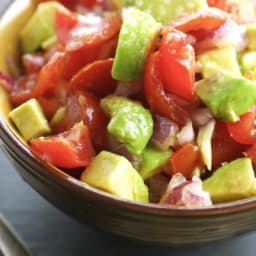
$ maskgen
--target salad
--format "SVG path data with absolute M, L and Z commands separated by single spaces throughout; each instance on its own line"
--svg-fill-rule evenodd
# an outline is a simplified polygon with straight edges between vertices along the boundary
M 10 65 L 13 77 L 0 72 L 0 81 L 8 92 L 13 108 L 9 114 L 10 119 L 35 155 L 91 186 L 124 199 L 145 203 L 149 202 L 162 205 L 193 207 L 201 207 L 256 196 L 256 128 L 256 1 L 223 0 L 161 1 L 106 0 L 38 1 L 38 5 L 20 33 L 20 47 L 21 51 L 20 66 Z

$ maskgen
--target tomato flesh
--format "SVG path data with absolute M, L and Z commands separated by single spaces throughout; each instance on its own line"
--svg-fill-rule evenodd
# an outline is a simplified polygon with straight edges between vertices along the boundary
M 88 128 L 85 126 L 78 128 L 73 128 L 57 135 L 43 137 L 36 139 L 32 139 L 30 142 L 32 150 L 37 154 L 44 160 L 58 167 L 69 168 L 74 168 L 87 166 L 91 162 L 93 155 L 93 149 L 90 140 Z
M 196 63 L 194 48 L 190 44 L 186 42 L 186 35 L 178 30 L 171 30 L 169 31 L 165 31 L 161 42 L 159 51 L 160 55 L 160 71 L 165 90 L 172 93 L 176 94 L 188 100 L 193 100 L 194 98 L 195 65 Z

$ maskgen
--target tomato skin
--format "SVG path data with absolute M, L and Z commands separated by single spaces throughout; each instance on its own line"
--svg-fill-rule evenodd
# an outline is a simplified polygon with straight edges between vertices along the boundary
M 250 158 L 251 159 L 254 166 L 256 166 L 256 144 L 254 144 L 250 146 L 244 153 L 245 156 Z
M 215 130 L 214 131 L 212 139 L 212 150 L 213 164 L 213 168 L 218 168 L 222 163 L 231 161 L 235 159 L 243 156 L 243 152 L 244 152 L 248 146 L 237 143 L 230 135 L 225 124 L 225 123 L 216 120 Z
M 65 56 L 61 53 L 57 52 L 52 57 L 42 69 L 37 73 L 33 73 L 23 77 L 17 80 L 11 92 L 10 97 L 11 102 L 15 105 L 19 105 L 32 98 L 37 98 L 44 95 L 48 92 L 53 90 L 57 86 L 60 81 L 60 72 L 62 69 L 63 57 Z
M 108 120 L 104 113 L 100 107 L 99 99 L 91 93 L 86 91 L 77 91 L 67 97 L 66 108 L 66 112 L 64 118 L 58 123 L 52 126 L 54 133 L 62 132 L 69 129 L 79 122 L 82 121 L 87 125 L 91 138 L 93 146 L 96 152 L 98 152 L 106 147 L 107 143 L 107 126 Z
M 149 56 L 145 66 L 144 79 L 144 92 L 146 99 L 151 111 L 162 116 L 170 119 L 180 125 L 185 125 L 188 117 L 188 114 L 183 108 L 176 104 L 172 97 L 172 95 L 165 92 L 163 84 L 161 80 L 160 71 L 160 63 L 159 52 L 154 52 Z
M 190 179 L 192 175 L 192 173 L 195 169 L 197 167 L 201 168 L 202 166 L 203 168 L 203 163 L 200 152 L 197 146 L 196 146 L 192 143 L 187 143 L 180 148 L 171 155 L 170 160 L 170 171 L 171 175 L 175 174 L 176 173 L 180 173 L 188 179 Z
M 44 160 L 58 167 L 67 168 L 74 168 L 83 167 L 89 165 L 92 159 L 93 155 L 93 150 L 90 139 L 88 129 L 85 125 L 81 127 L 77 127 L 56 135 L 49 136 L 37 138 L 30 141 L 31 149 Z
M 185 33 L 188 33 L 192 31 L 201 30 L 213 30 L 217 28 L 223 24 L 229 19 L 229 15 L 227 13 L 216 8 L 208 8 L 206 9 L 198 10 L 198 11 L 183 15 L 176 19 L 170 22 L 170 27 L 181 31 Z
M 255 109 L 252 109 L 252 110 L 240 116 L 240 120 L 236 122 L 227 122 L 226 125 L 230 135 L 233 139 L 239 143 L 244 144 L 252 144 L 256 143 L 255 124 L 256 113 Z
M 109 94 L 113 93 L 117 85 L 117 81 L 113 79 L 111 75 L 111 71 L 113 63 L 113 58 L 108 59 L 95 61 L 87 65 L 76 73 L 72 78 L 68 85 L 67 89 L 68 91 L 85 90 L 90 91 L 100 98 L 108 95 Z
M 160 46 L 159 52 L 160 56 L 160 71 L 165 90 L 172 93 L 176 94 L 188 100 L 194 100 L 194 93 L 195 71 L 195 65 L 196 65 L 194 48 L 186 42 L 186 35 L 178 30 L 166 30 L 161 41 Z

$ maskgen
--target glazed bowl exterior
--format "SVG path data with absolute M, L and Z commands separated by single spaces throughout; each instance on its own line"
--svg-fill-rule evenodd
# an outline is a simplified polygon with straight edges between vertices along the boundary
M 227 238 L 241 233 L 256 229 L 256 197 L 229 203 L 216 205 L 211 207 L 190 209 L 183 207 L 170 207 L 151 204 L 143 204 L 119 199 L 106 193 L 93 188 L 85 184 L 54 167 L 45 163 L 33 155 L 26 144 L 16 132 L 8 118 L 8 113 L 11 108 L 8 99 L 8 95 L 0 85 L 0 131 L 1 145 L 21 176 L 39 193 L 52 204 L 83 223 L 117 235 L 142 241 L 166 244 L 188 244 L 199 243 Z M 34 0 L 15 0 L 0 20 L 0 70 L 8 72 L 8 68 L 6 64 L 6 56 L 12 56 L 17 59 L 19 55 L 19 32 L 35 8 L 36 4 Z

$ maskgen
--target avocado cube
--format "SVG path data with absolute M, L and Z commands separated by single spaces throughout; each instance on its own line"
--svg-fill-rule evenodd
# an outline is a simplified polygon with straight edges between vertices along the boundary
M 116 96 L 112 95 L 114 96 L 109 96 L 102 99 L 100 104 L 106 114 L 111 117 L 107 127 L 109 133 L 113 135 L 120 142 L 124 144 L 129 152 L 136 155 L 140 155 L 148 143 L 153 132 L 153 119 L 150 111 L 145 108 L 139 103 L 121 96 Z
M 211 50 L 198 55 L 197 59 L 200 65 L 202 73 L 205 78 L 210 76 L 214 74 L 217 71 L 221 69 L 229 71 L 235 74 L 239 75 L 241 74 L 240 69 L 237 58 L 236 49 L 232 46 L 228 46 L 223 48 Z
M 124 157 L 107 151 L 103 151 L 97 154 L 91 163 L 84 171 L 81 176 L 81 181 L 99 189 L 106 191 L 112 194 L 120 197 L 124 199 L 132 200 L 140 202 L 148 202 L 148 189 L 143 180 L 137 171 L 133 167 L 129 161 Z
M 256 103 L 256 81 L 252 81 L 242 76 L 238 76 L 230 72 L 222 71 L 215 74 L 205 79 L 200 80 L 196 85 L 196 92 L 200 99 L 206 104 L 213 114 L 214 116 L 219 118 L 224 121 L 229 121 L 234 122 L 239 120 L 241 115 L 245 113 L 253 107 Z
M 152 45 L 155 43 L 155 39 L 157 35 L 160 31 L 160 24 L 155 21 L 153 17 L 148 14 L 137 9 L 131 7 L 123 10 L 123 22 L 119 36 L 115 57 L 112 69 L 112 77 L 117 80 L 128 81 L 140 79 L 142 75 L 145 61 Z
M 21 44 L 23 53 L 29 53 L 34 52 L 39 49 L 42 43 L 51 38 L 55 35 L 54 17 L 56 9 L 65 9 L 62 5 L 54 1 L 49 1 L 49 2 L 38 4 L 37 8 L 22 30 L 20 35 L 21 39 Z
M 140 174 L 144 180 L 149 178 L 157 174 L 162 171 L 162 167 L 167 163 L 170 158 L 172 151 L 171 150 L 165 151 L 163 151 L 159 149 L 152 145 L 148 145 L 144 150 L 142 154 L 142 159 L 139 171 Z
M 47 120 L 43 113 L 43 112 L 39 103 L 36 99 L 30 99 L 30 100 L 26 102 L 14 109 L 8 114 L 10 118 L 16 126 L 19 131 L 25 140 L 28 141 L 32 138 L 40 136 L 46 134 L 50 133 L 51 129 L 50 128 Z
M 240 158 L 224 165 L 216 170 L 211 177 L 207 178 L 203 183 L 203 189 L 210 193 L 211 198 L 214 203 L 220 203 L 237 200 L 250 197 L 256 195 L 256 181 L 251 161 L 249 158 Z

